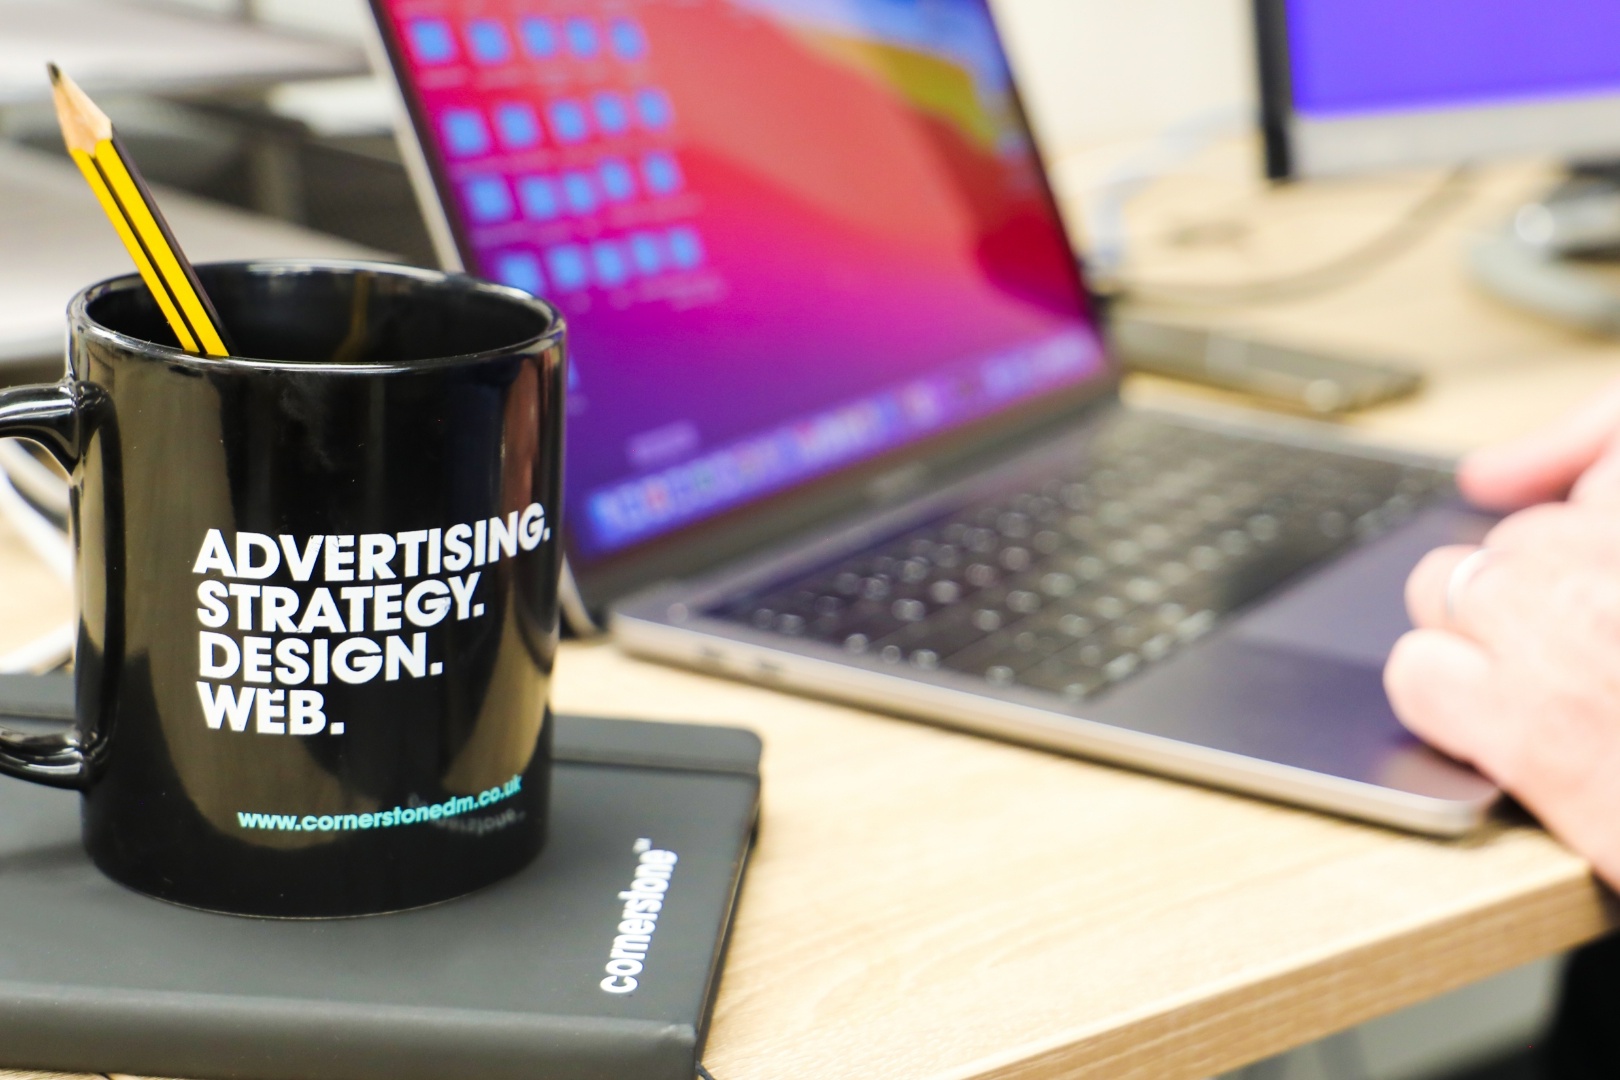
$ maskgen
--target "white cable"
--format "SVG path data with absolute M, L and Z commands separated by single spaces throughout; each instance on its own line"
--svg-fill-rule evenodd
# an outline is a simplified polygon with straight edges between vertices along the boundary
M 1094 186 L 1091 197 L 1084 202 L 1088 272 L 1098 281 L 1114 279 L 1126 260 L 1128 240 L 1124 211 L 1129 201 L 1156 181 L 1222 137 L 1244 130 L 1251 121 L 1250 111 L 1241 104 L 1232 103 L 1201 111 L 1166 128 L 1147 146 L 1115 167 Z
M 0 513 L 17 532 L 32 551 L 58 578 L 70 584 L 72 580 L 72 552 L 66 536 L 47 518 L 26 501 L 13 486 L 9 473 L 10 463 L 0 459 Z
M 11 455 L 0 457 L 0 513 L 40 560 L 60 579 L 71 584 L 73 572 L 71 547 L 65 535 L 18 493 L 8 473 L 12 466 Z M 0 656 L 0 673 L 36 672 L 54 668 L 71 656 L 76 632 L 75 625 L 71 622 L 58 627 L 23 646 Z M 0 448 L 14 449 L 0 441 Z
M 64 520 L 69 514 L 68 487 L 60 477 L 31 454 L 17 440 L 0 440 L 0 470 L 6 473 L 14 486 L 32 502 Z
M 21 647 L 0 655 L 0 674 L 42 673 L 53 670 L 71 657 L 75 641 L 76 627 L 72 622 L 62 625 Z

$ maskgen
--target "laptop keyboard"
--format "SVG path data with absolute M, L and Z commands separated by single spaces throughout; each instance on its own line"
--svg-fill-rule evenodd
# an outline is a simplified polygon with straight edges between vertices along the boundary
M 1053 469 L 994 499 L 978 502 L 803 575 L 721 604 L 708 614 L 783 636 L 822 642 L 898 669 L 955 671 L 1000 687 L 1022 687 L 1081 702 L 1201 637 L 1227 616 L 1311 565 L 1392 526 L 1452 485 L 1446 472 L 1234 436 L 1126 414 L 1100 433 L 1083 467 Z

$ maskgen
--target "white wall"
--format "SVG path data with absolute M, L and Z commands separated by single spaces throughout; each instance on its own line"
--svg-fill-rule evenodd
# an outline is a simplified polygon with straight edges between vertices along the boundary
M 1035 120 L 1047 145 L 1056 150 L 1145 134 L 1212 109 L 1250 103 L 1254 99 L 1248 0 L 993 0 Z
M 267 21 L 311 32 L 358 38 L 363 21 L 369 17 L 365 0 L 165 0 L 166 3 L 183 5 L 212 12 L 232 14 L 248 11 Z
M 370 18 L 367 4 L 362 0 L 252 0 L 254 11 L 262 19 L 312 31 L 344 35 L 359 38 L 364 21 Z

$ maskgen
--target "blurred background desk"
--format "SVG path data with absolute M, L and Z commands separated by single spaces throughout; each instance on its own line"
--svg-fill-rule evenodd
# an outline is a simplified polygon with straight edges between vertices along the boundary
M 1132 243 L 1124 277 L 1145 294 L 1137 309 L 1155 316 L 1194 322 L 1244 335 L 1401 362 L 1425 373 L 1428 388 L 1416 397 L 1351 415 L 1344 426 L 1386 442 L 1449 453 L 1513 435 L 1548 421 L 1620 373 L 1620 341 L 1566 329 L 1489 297 L 1470 279 L 1464 260 L 1465 249 L 1554 184 L 1559 174 L 1552 165 L 1529 162 L 1474 168 L 1455 178 L 1449 203 L 1388 256 L 1341 275 L 1331 286 L 1294 297 L 1242 299 L 1246 284 L 1288 281 L 1337 261 L 1398 224 L 1448 179 L 1446 170 L 1415 170 L 1274 187 L 1257 176 L 1258 147 L 1252 138 L 1223 139 L 1131 200 L 1125 216 Z M 1058 156 L 1053 166 L 1062 197 L 1073 207 L 1094 195 L 1098 177 L 1125 152 L 1105 142 Z M 1236 399 L 1159 379 L 1136 378 L 1127 390 L 1138 401 L 1197 407 L 1232 404 Z M 1195 302 L 1206 286 L 1233 292 L 1217 302 Z
M 1193 1080 L 1246 1064 L 1581 942 L 1614 925 L 1614 911 L 1584 864 L 1528 822 L 1508 816 L 1469 842 L 1441 843 L 635 661 L 600 643 L 565 646 L 555 696 L 559 709 L 747 724 L 766 738 L 764 814 L 759 847 L 746 884 L 706 1059 L 718 1079 L 947 1080 L 1077 1077 Z M 1620 347 L 1566 333 L 1498 307 L 1465 284 L 1454 253 L 1467 228 L 1498 217 L 1541 178 L 1532 167 L 1482 172 L 1466 204 L 1412 249 L 1353 284 L 1309 302 L 1221 307 L 1209 317 L 1411 359 L 1431 375 L 1424 395 L 1353 420 L 1367 437 L 1453 449 L 1501 437 L 1555 415 L 1620 371 Z M 1241 146 L 1213 153 L 1202 181 L 1169 180 L 1135 207 L 1147 245 L 1141 275 L 1269 273 L 1318 259 L 1339 235 L 1351 237 L 1434 181 L 1422 176 L 1268 193 L 1242 179 Z M 0 531 L 0 652 L 65 618 L 71 600 L 8 533 Z M 1212 396 L 1143 381 L 1129 387 L 1133 397 L 1194 408 L 1219 407 Z M 1213 234 L 1248 237 L 1235 249 L 1174 242 L 1229 217 Z

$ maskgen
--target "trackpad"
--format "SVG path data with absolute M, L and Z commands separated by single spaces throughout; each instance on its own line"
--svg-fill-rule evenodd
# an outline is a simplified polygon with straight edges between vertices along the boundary
M 1166 661 L 1138 680 L 1126 683 L 1096 703 L 1094 718 L 1145 732 L 1279 764 L 1443 799 L 1488 797 L 1492 786 L 1471 770 L 1444 758 L 1421 744 L 1401 726 L 1387 701 L 1378 666 L 1260 645 L 1221 634 Z
M 1352 551 L 1234 620 L 1226 633 L 1257 644 L 1313 653 L 1380 668 L 1399 636 L 1412 627 L 1404 607 L 1404 584 L 1411 570 L 1427 551 L 1447 544 L 1480 542 L 1497 519 L 1454 503 L 1425 510 L 1396 530 Z

